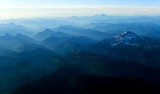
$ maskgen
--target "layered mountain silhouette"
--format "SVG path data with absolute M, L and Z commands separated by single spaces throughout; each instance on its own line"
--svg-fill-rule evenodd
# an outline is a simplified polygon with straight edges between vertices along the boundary
M 38 40 L 43 40 L 50 37 L 54 36 L 59 37 L 71 37 L 74 36 L 67 33 L 63 33 L 59 31 L 57 31 L 57 32 L 50 29 L 46 29 L 46 30 L 35 35 L 34 38 Z
M 33 35 L 33 33 L 29 31 L 31 30 L 26 27 L 21 25 L 14 24 L 16 23 L 10 22 L 12 23 L 4 24 L 0 24 L 0 35 L 5 35 L 3 34 L 9 33 L 14 35 L 19 34 L 23 34 L 29 36 Z
M 72 17 L 64 19 L 61 19 L 61 21 L 57 21 L 57 25 L 55 25 L 50 21 L 47 24 L 45 19 L 39 21 L 39 28 L 43 28 L 39 31 L 43 31 L 30 36 L 30 32 L 27 31 L 32 29 L 29 29 L 24 26 L 13 23 L 5 24 L 0 24 L 0 76 L 0 93 L 3 94 L 101 94 L 99 93 L 112 94 L 118 93 L 127 94 L 159 94 L 160 80 L 160 57 L 160 40 L 157 38 L 150 38 L 146 35 L 152 32 L 152 34 L 159 31 L 158 24 L 155 24 L 147 22 L 141 22 L 115 23 L 107 23 L 105 22 L 110 16 L 104 14 L 88 17 Z M 65 24 L 65 20 L 69 20 L 68 24 Z M 83 22 L 85 23 L 75 23 L 76 18 L 77 22 Z M 87 25 L 83 20 L 86 19 Z M 38 24 L 37 19 L 34 23 Z M 93 19 L 97 19 L 97 21 L 92 21 Z M 28 24 L 32 25 L 29 20 Z M 62 23 L 64 20 L 64 24 L 58 25 Z M 46 26 L 50 26 L 45 29 Z M 151 30 L 155 32 L 149 31 Z M 51 23 L 53 24 L 49 25 Z
M 23 50 L 28 47 L 30 46 L 34 46 L 38 45 L 38 41 L 37 43 L 35 40 L 31 38 L 21 34 L 13 35 L 9 33 L 4 34 L 6 35 L 0 36 L 0 45 L 1 45 L 0 49 L 7 49 L 15 51 L 19 51 Z
M 60 31 L 64 33 L 67 33 L 78 36 L 86 36 L 97 40 L 101 40 L 101 39 L 109 37 L 111 34 L 112 36 L 112 34 L 104 32 L 98 31 L 99 30 L 90 29 L 86 29 L 82 28 L 69 25 L 64 25 L 66 26 L 61 26 L 57 28 L 55 28 L 52 30 L 59 31 Z

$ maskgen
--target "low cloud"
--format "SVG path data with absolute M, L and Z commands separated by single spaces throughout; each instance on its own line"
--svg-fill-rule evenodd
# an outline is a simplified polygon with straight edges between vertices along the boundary
M 75 6 L 26 6 L 8 7 L 0 7 L 0 17 L 5 18 L 11 18 L 28 17 L 54 17 L 61 16 L 59 17 L 65 16 L 63 17 L 67 16 L 88 15 L 93 15 L 103 13 L 105 13 L 109 15 L 160 15 L 160 7 L 158 6 L 92 6 L 82 5 L 79 5 Z

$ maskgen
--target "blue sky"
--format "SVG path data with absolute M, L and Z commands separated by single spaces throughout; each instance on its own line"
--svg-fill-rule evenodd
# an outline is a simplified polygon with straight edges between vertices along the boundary
M 0 0 L 0 18 L 10 18 L 29 17 L 49 17 L 66 16 L 89 15 L 93 15 L 98 14 L 105 13 L 109 15 L 160 15 L 160 0 Z
M 38 5 L 42 6 L 43 5 L 160 5 L 160 0 L 3 0 L 3 1 L 1 0 L 0 3 L 0 5 L 16 5 L 14 6 L 19 5 Z

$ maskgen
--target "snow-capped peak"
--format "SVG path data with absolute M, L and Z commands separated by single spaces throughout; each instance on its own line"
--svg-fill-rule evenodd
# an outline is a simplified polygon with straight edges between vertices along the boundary
M 125 32 L 124 32 L 114 37 L 116 39 L 117 43 L 117 44 L 121 44 L 132 45 L 138 45 L 138 41 L 142 39 L 144 39 L 140 36 L 139 36 L 136 34 L 132 32 L 128 31 L 127 31 Z
M 122 38 L 125 39 L 129 39 L 129 40 L 138 38 L 141 37 L 132 32 L 127 31 L 125 32 L 124 32 L 116 36 L 115 38 L 122 39 Z

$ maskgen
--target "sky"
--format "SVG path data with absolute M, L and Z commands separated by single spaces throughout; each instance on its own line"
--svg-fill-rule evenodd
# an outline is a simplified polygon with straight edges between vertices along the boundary
M 30 6 L 40 5 L 40 6 L 44 5 L 48 6 L 46 5 L 52 5 L 50 6 L 55 5 L 154 5 L 152 6 L 156 5 L 160 5 L 160 0 L 0 0 L 0 5 L 5 5 L 18 6 L 16 5 L 20 6 L 19 5 L 25 6 L 23 5 L 32 5 Z
M 50 17 L 69 16 L 79 16 L 100 14 L 104 13 L 110 15 L 160 15 L 160 0 L 0 0 L 0 18 L 11 18 L 30 17 Z

